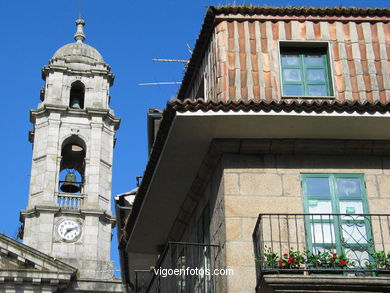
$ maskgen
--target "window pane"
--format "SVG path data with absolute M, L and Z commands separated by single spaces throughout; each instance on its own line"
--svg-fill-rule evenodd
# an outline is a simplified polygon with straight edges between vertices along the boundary
M 308 85 L 308 96 L 325 96 L 327 95 L 326 86 L 324 85 Z
M 358 200 L 354 201 L 340 201 L 339 205 L 340 207 L 340 213 L 345 214 L 364 214 L 362 201 Z
M 284 95 L 293 96 L 302 96 L 303 94 L 303 87 L 300 85 L 283 85 Z
M 338 194 L 340 196 L 361 196 L 361 190 L 360 179 L 358 178 L 337 178 L 337 182 Z
M 325 70 L 323 69 L 307 69 L 306 73 L 307 75 L 307 80 L 310 82 L 324 82 L 326 81 L 325 76 Z
M 307 194 L 307 195 L 312 196 L 330 196 L 330 189 L 329 182 L 328 178 L 323 178 L 320 177 L 316 178 L 306 178 Z
M 312 242 L 314 246 L 317 243 L 335 243 L 335 234 L 334 227 L 333 223 L 313 223 L 311 224 Z
M 301 70 L 299 69 L 285 69 L 287 68 L 283 69 L 283 73 L 284 81 L 291 82 L 300 82 L 302 81 L 301 74 Z
M 351 221 L 342 225 L 342 233 L 343 239 L 345 243 L 354 243 L 352 244 L 368 243 L 367 240 L 367 234 L 365 224 L 361 222 L 355 222 Z
M 336 247 L 333 247 L 328 245 L 325 247 L 313 247 L 313 253 L 316 254 L 328 252 L 332 253 L 336 253 L 337 252 Z
M 287 65 L 285 66 L 294 65 L 300 65 L 300 60 L 299 55 L 282 55 L 282 65 Z
M 308 200 L 309 212 L 309 213 L 314 214 L 328 214 L 332 213 L 332 208 L 331 201 L 329 200 Z M 317 216 L 316 215 L 315 219 L 319 219 L 321 217 Z M 325 216 L 322 218 L 327 219 L 329 219 Z
M 305 58 L 306 65 L 311 66 L 322 66 L 323 64 L 323 55 L 306 55 Z

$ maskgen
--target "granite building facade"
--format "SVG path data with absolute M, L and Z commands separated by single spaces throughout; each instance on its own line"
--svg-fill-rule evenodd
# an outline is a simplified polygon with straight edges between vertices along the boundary
M 144 176 L 130 211 L 123 209 L 118 215 L 122 269 L 126 284 L 135 292 L 327 292 L 360 292 L 387 292 L 390 288 L 390 279 L 382 274 L 388 273 L 389 266 L 379 261 L 380 256 L 388 255 L 390 243 L 388 212 L 390 179 L 389 174 L 390 142 L 389 121 L 390 97 L 389 68 L 390 13 L 389 9 L 223 6 L 209 8 L 176 99 L 170 101 L 161 116 L 158 133 L 149 137 L 154 142 Z M 180 275 L 163 277 L 151 268 L 172 269 L 195 268 L 233 270 L 233 275 Z M 118 198 L 119 205 L 126 206 L 126 194 Z

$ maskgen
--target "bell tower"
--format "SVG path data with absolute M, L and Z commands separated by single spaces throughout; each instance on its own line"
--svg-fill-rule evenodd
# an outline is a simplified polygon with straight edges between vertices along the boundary
M 115 79 L 109 67 L 96 49 L 84 43 L 85 37 L 83 29 L 85 22 L 81 19 L 76 20 L 77 30 L 74 36 L 75 41 L 58 49 L 47 65 L 42 68 L 42 77 L 45 83 L 44 87 L 41 91 L 41 101 L 36 109 L 30 111 L 30 120 L 33 125 L 29 138 L 33 145 L 32 165 L 28 205 L 21 213 L 21 220 L 24 224 L 23 239 L 24 243 L 45 253 L 77 267 L 82 278 L 101 279 L 108 279 L 112 277 L 112 264 L 110 257 L 111 230 L 114 224 L 114 220 L 111 214 L 111 191 L 113 150 L 115 142 L 115 131 L 119 128 L 120 120 L 109 106 L 110 100 L 109 89 Z

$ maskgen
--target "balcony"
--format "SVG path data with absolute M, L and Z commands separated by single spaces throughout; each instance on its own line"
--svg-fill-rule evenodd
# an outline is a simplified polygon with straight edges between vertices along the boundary
M 84 203 L 86 195 L 82 193 L 84 185 L 83 182 L 68 181 L 59 181 L 59 187 L 58 185 L 59 190 L 64 190 L 60 192 L 56 192 L 56 199 L 57 205 L 63 209 L 70 210 L 78 210 L 84 207 Z M 68 190 L 62 189 L 62 187 L 67 184 Z
M 216 292 L 215 285 L 216 279 L 212 274 L 214 268 L 214 261 L 219 251 L 219 246 L 195 243 L 169 242 L 157 262 L 153 270 L 149 271 L 135 271 L 136 280 L 135 289 L 135 293 L 170 293 L 175 292 L 179 293 L 190 292 L 205 292 L 209 293 Z
M 71 210 L 75 210 L 82 209 L 84 206 L 84 202 L 86 197 L 84 194 L 64 193 L 60 192 L 62 193 L 57 192 L 56 195 L 56 201 L 58 206 L 63 209 Z
M 390 288 L 389 278 L 379 278 L 383 276 L 390 276 L 390 215 L 386 214 L 260 214 L 257 221 L 253 235 L 257 282 L 257 290 L 266 283 L 265 279 L 272 283 L 274 287 L 281 286 L 285 288 L 292 285 L 292 283 L 303 288 L 304 284 L 313 288 L 313 278 L 323 278 L 322 288 L 329 282 L 339 282 L 339 286 L 346 286 L 345 279 L 354 288 L 366 283 L 368 279 L 379 288 Z M 287 281 L 289 274 L 300 275 Z M 330 288 L 335 288 L 333 284 Z

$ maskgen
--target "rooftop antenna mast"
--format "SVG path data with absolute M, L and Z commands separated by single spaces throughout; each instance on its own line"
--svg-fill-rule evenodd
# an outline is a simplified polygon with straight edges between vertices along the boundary
M 153 58 L 152 61 L 157 62 L 173 62 L 182 63 L 186 66 L 188 65 L 189 61 L 188 59 L 177 59 L 159 58 Z M 138 83 L 139 86 L 159 85 L 177 85 L 182 83 L 179 81 L 173 81 L 171 82 L 156 82 L 142 83 Z M 187 47 L 190 54 L 192 54 L 192 51 L 191 51 L 189 46 L 187 42 Z

